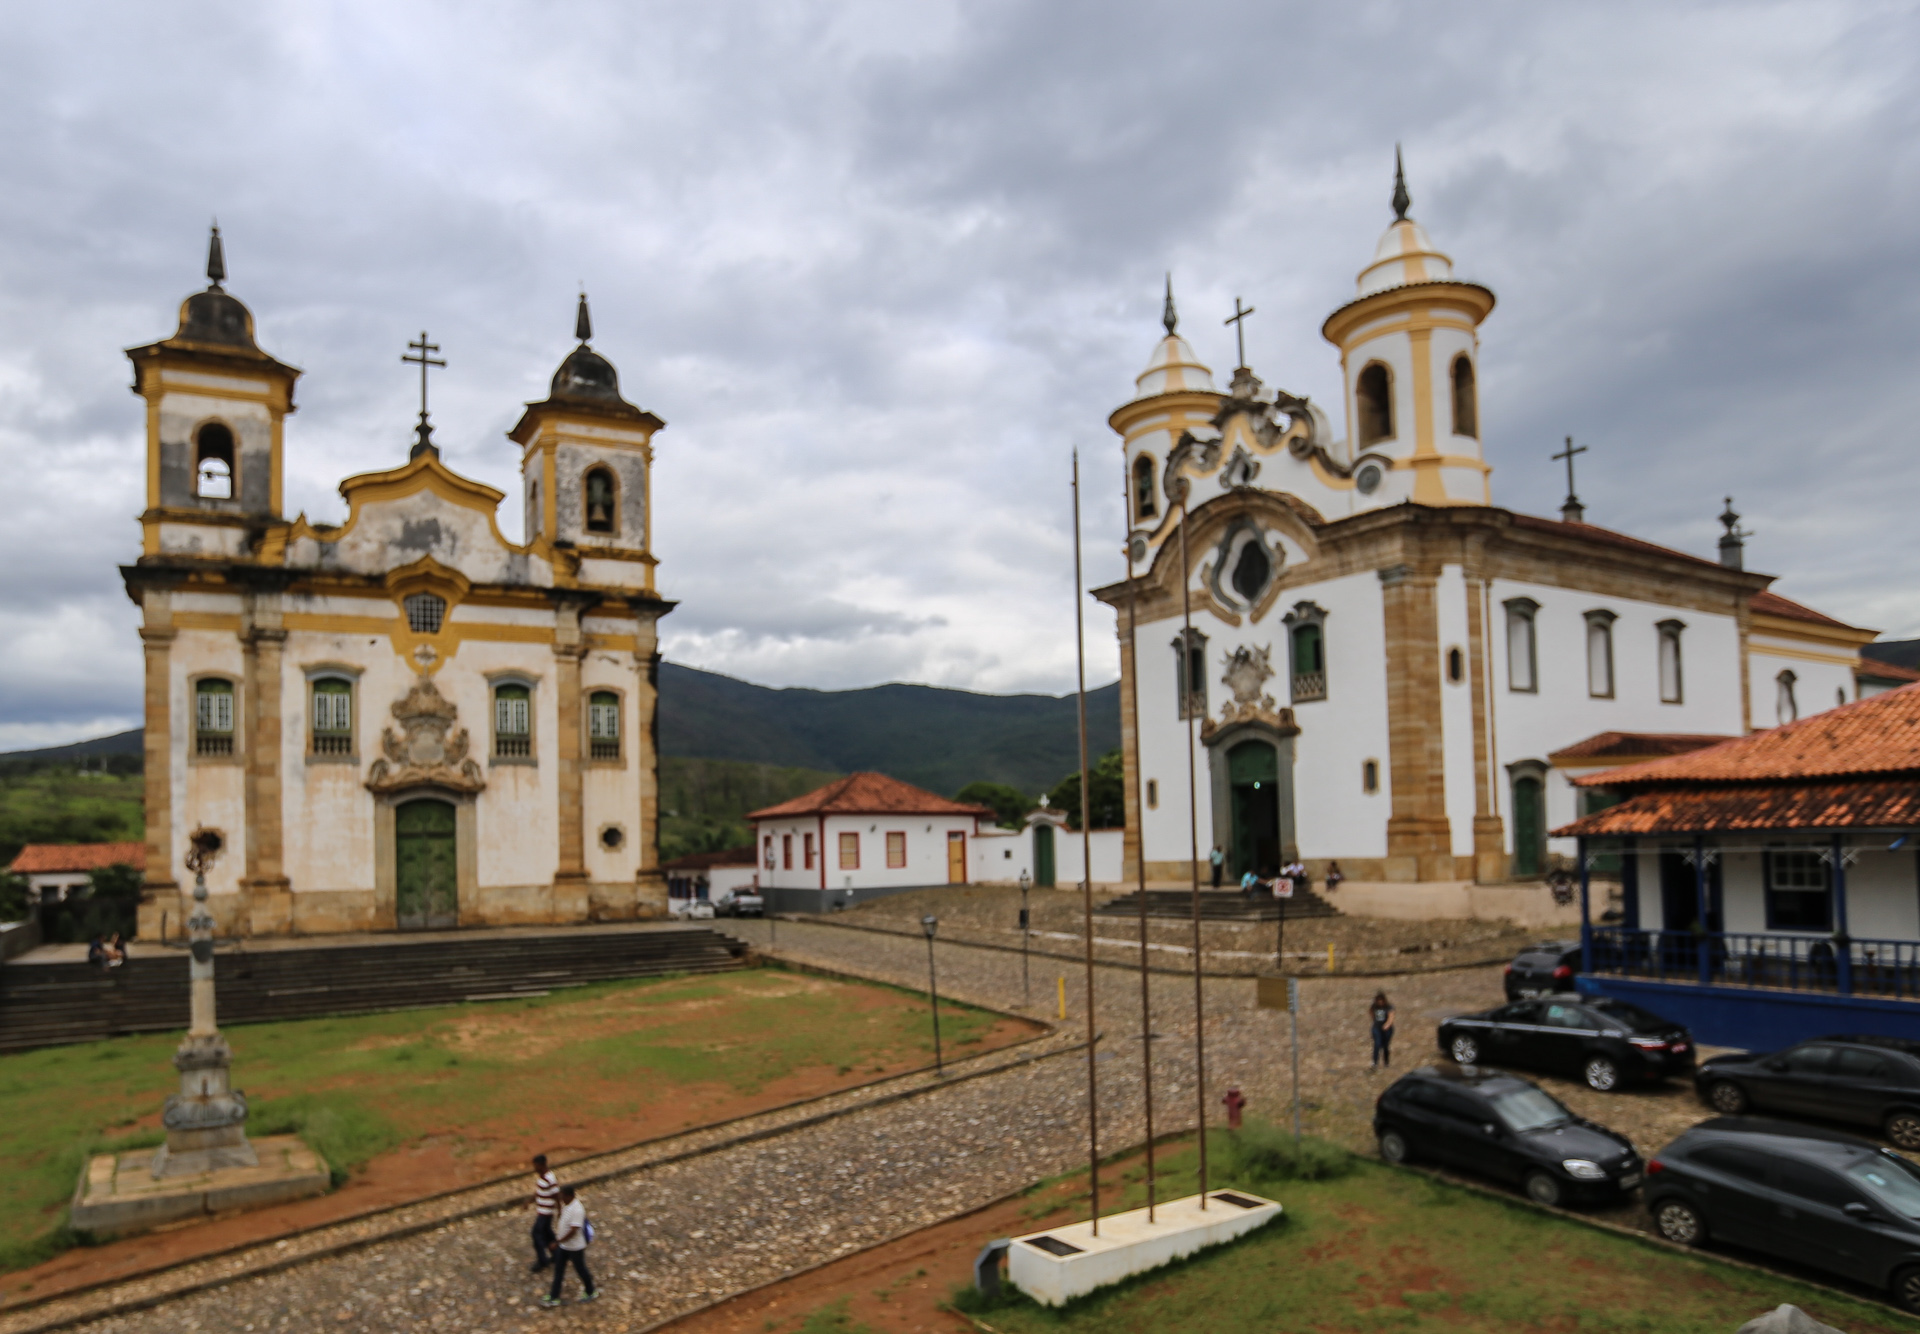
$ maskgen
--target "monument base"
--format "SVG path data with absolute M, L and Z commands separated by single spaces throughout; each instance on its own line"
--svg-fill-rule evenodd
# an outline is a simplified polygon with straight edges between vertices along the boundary
M 1056 1307 L 1097 1289 L 1236 1238 L 1266 1224 L 1283 1212 L 1280 1204 L 1236 1189 L 1208 1191 L 1205 1211 L 1198 1195 L 1159 1203 L 1151 1223 L 1144 1208 L 1102 1217 L 1097 1237 L 1087 1221 L 1013 1239 L 1008 1255 L 1010 1280 L 1035 1301 Z
M 258 1208 L 325 1193 L 330 1188 L 330 1173 L 325 1161 L 296 1136 L 270 1136 L 251 1141 L 255 1165 L 218 1167 L 196 1175 L 180 1175 L 180 1154 L 169 1166 L 169 1175 L 155 1179 L 153 1151 L 97 1156 L 89 1162 L 75 1192 L 70 1213 L 70 1227 L 100 1236 L 123 1236 L 172 1223 L 231 1211 Z

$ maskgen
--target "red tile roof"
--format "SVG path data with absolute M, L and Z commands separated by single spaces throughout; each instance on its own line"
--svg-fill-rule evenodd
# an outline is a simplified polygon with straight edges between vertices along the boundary
M 1514 527 L 1578 537 L 1598 544 L 1646 554 L 1653 554 L 1724 570 L 1717 560 L 1710 560 L 1586 523 L 1573 523 L 1515 512 L 1512 517 Z
M 1549 759 L 1556 762 L 1574 761 L 1635 760 L 1686 753 L 1733 739 L 1724 734 L 1638 733 L 1611 731 L 1601 733 L 1550 754 Z
M 87 844 L 32 844 L 24 846 L 8 869 L 15 874 L 37 874 L 87 872 L 117 865 L 144 866 L 146 859 L 146 845 L 136 842 Z
M 752 821 L 807 815 L 850 814 L 919 814 L 964 815 L 992 818 L 993 812 L 986 807 L 957 802 L 877 772 L 855 773 L 802 796 L 748 814 L 745 818 Z
M 1920 774 L 1920 685 L 1902 687 L 1765 731 L 1678 756 L 1648 761 L 1573 779 L 1577 785 L 1622 789 L 1716 783 L 1811 780 L 1860 775 Z
M 1754 594 L 1750 600 L 1750 607 L 1754 612 L 1838 628 L 1847 629 L 1856 628 L 1770 591 L 1764 590 Z
M 1665 789 L 1645 792 L 1553 831 L 1555 837 L 1803 829 L 1899 829 L 1920 825 L 1920 781 L 1874 779 L 1800 784 L 1788 783 L 1707 787 L 1684 790 Z
M 1920 681 L 1920 670 L 1881 660 L 1869 658 L 1863 656 L 1855 673 L 1858 678 L 1883 681 L 1913 682 Z
M 753 845 L 738 848 L 690 854 L 661 864 L 662 871 L 694 871 L 721 867 L 756 866 L 756 850 Z

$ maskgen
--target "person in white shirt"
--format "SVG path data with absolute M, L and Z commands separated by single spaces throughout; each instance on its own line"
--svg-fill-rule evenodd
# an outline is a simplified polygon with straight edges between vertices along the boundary
M 532 1268 L 535 1273 L 544 1270 L 552 1261 L 552 1250 L 555 1237 L 554 1218 L 558 1205 L 559 1187 L 553 1173 L 549 1170 L 547 1157 L 543 1154 L 534 1156 L 532 1163 L 536 1176 L 533 1204 L 535 1216 L 532 1232 L 532 1242 L 536 1258 Z
M 584 1287 L 583 1302 L 597 1298 L 597 1288 L 585 1262 L 585 1253 L 588 1242 L 585 1208 L 572 1187 L 562 1186 L 559 1194 L 560 1210 L 556 1224 L 556 1239 L 554 1251 L 554 1274 L 549 1294 L 540 1300 L 543 1307 L 559 1306 L 563 1281 L 570 1262 L 577 1270 Z

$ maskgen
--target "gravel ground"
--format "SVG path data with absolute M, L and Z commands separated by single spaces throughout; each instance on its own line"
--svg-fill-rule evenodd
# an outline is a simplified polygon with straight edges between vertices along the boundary
M 588 1254 L 605 1293 L 597 1303 L 544 1313 L 533 1307 L 543 1287 L 526 1272 L 526 1212 L 506 1207 L 362 1250 L 81 1326 L 98 1331 L 264 1331 L 284 1329 L 638 1330 L 721 1297 L 977 1206 L 1085 1161 L 1086 1061 L 1077 1051 L 1057 1052 L 1084 1023 L 1084 974 L 1057 961 L 1033 961 L 1034 1014 L 1050 1019 L 1057 976 L 1068 977 L 1069 1018 L 1054 1054 L 983 1078 L 938 1084 L 918 1096 L 727 1147 L 691 1161 L 645 1166 L 582 1189 L 600 1236 Z M 1370 1148 L 1370 1105 L 1390 1073 L 1369 1073 L 1365 1009 L 1376 980 L 1334 976 L 1303 984 L 1301 1073 L 1305 1128 L 1360 1149 Z M 1206 985 L 1209 1120 L 1219 1120 L 1218 1099 L 1231 1082 L 1244 1089 L 1255 1114 L 1284 1117 L 1289 1086 L 1285 1015 L 1254 1008 L 1252 981 L 1211 978 Z M 1139 975 L 1104 967 L 1096 971 L 1102 1147 L 1116 1150 L 1142 1139 Z M 725 927 L 761 949 L 776 931 L 778 956 L 918 987 L 925 984 L 924 941 L 808 923 L 744 921 Z M 1195 1114 L 1192 979 L 1152 976 L 1156 1133 L 1191 1127 Z M 1401 1068 L 1429 1059 L 1436 1019 L 1499 1000 L 1499 967 L 1485 966 L 1387 980 L 1402 1031 Z M 1545 1080 L 1574 1107 L 1654 1148 L 1700 1113 L 1685 1090 L 1606 1097 Z M 1023 1002 L 1019 954 L 944 942 L 936 947 L 942 993 L 1018 1012 Z M 28 1326 L 0 1319 L 0 1332 Z

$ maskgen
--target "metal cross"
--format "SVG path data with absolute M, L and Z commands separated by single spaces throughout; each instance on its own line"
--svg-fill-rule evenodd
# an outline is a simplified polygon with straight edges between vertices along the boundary
M 1568 493 L 1570 498 L 1576 494 L 1574 480 L 1574 455 L 1588 451 L 1588 447 L 1575 447 L 1570 435 L 1566 437 L 1566 449 L 1550 457 L 1557 461 L 1565 459 L 1568 478 Z
M 423 330 L 418 340 L 407 344 L 410 351 L 419 355 L 403 355 L 402 359 L 406 364 L 419 364 L 421 377 L 419 422 L 416 428 L 417 441 L 412 453 L 417 454 L 423 450 L 435 449 L 430 440 L 432 430 L 428 417 L 428 367 L 446 367 L 446 361 L 429 355 L 440 350 L 440 345 L 429 343 L 427 332 Z
M 1242 309 L 1240 297 L 1235 296 L 1235 315 L 1222 322 L 1235 327 L 1238 357 L 1238 365 L 1243 367 L 1247 364 L 1244 349 L 1244 319 L 1255 312 L 1255 308 L 1249 307 Z

